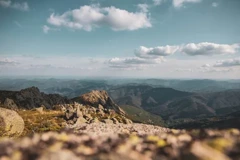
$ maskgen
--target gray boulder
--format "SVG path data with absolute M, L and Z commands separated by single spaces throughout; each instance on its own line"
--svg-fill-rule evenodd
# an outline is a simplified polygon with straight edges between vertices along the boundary
M 5 106 L 10 109 L 17 109 L 18 107 L 12 99 L 6 98 L 4 102 L 4 106 Z

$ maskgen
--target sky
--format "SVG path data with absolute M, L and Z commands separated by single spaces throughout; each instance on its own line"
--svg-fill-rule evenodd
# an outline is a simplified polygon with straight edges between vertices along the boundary
M 59 76 L 68 77 L 110 77 L 151 78 L 223 79 L 240 79 L 240 0 L 114 0 L 36 0 L 0 0 L 0 76 L 46 76 L 55 77 Z

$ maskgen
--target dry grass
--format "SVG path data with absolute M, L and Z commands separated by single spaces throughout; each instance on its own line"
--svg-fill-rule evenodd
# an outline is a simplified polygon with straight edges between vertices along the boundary
M 22 135 L 22 136 L 29 135 L 36 133 L 41 133 L 49 131 L 58 131 L 65 127 L 64 118 L 63 119 L 64 113 L 60 111 L 46 110 L 42 113 L 37 112 L 39 111 L 33 110 L 18 110 L 19 115 L 23 118 L 25 125 L 24 131 Z

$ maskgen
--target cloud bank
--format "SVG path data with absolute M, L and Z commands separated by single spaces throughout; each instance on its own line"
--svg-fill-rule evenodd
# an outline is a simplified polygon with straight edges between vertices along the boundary
M 160 46 L 152 48 L 148 48 L 143 46 L 141 46 L 137 49 L 135 50 L 135 54 L 137 57 L 150 59 L 155 58 L 162 56 L 166 56 L 171 55 L 178 51 L 179 47 L 180 46 L 172 46 L 166 45 L 168 46 Z
M 229 54 L 236 54 L 238 51 L 240 47 L 240 45 L 238 44 L 229 45 L 227 44 L 220 44 L 205 42 L 201 42 L 203 43 L 194 44 L 196 43 L 190 43 L 182 46 L 179 51 L 186 54 L 191 56 L 202 55 L 207 55 L 205 56 L 212 55 Z
M 240 46 L 239 44 L 227 45 L 229 44 L 220 44 L 205 42 L 201 42 L 203 43 L 191 43 L 183 45 L 173 45 L 159 46 L 150 48 L 143 46 L 141 46 L 134 51 L 135 56 L 134 57 L 120 58 L 113 58 L 111 59 L 107 62 L 110 68 L 125 68 L 129 69 L 139 67 L 137 66 L 146 67 L 155 64 L 159 64 L 165 61 L 164 57 L 170 56 L 176 53 L 178 53 L 185 54 L 191 56 L 200 56 L 198 55 L 207 56 L 217 55 L 228 54 L 234 54 L 238 53 Z M 235 65 L 239 64 L 239 60 L 230 60 L 232 61 L 220 62 L 219 61 L 218 65 Z M 211 65 L 207 64 L 201 67 L 203 71 L 221 72 L 220 71 L 222 70 L 218 69 L 210 69 Z M 183 71 L 186 69 L 179 69 L 176 71 Z
M 167 56 L 168 56 L 176 52 L 178 48 L 178 46 L 164 46 L 152 48 L 148 48 L 143 46 L 141 46 L 137 49 L 135 49 L 135 57 L 121 58 L 113 58 L 108 61 L 109 67 L 114 68 L 118 68 L 130 70 L 133 69 L 143 69 L 147 67 L 155 64 L 159 64 L 165 61 L 164 57 Z
M 137 57 L 144 58 L 155 58 L 161 56 L 168 56 L 176 53 L 180 53 L 185 54 L 191 56 L 200 56 L 198 55 L 207 56 L 217 55 L 228 54 L 235 54 L 239 52 L 240 46 L 239 44 L 231 44 L 233 45 L 225 44 L 219 44 L 207 42 L 203 42 L 201 43 L 190 43 L 183 45 L 177 45 L 169 46 L 171 45 L 152 47 L 154 48 L 149 48 L 142 46 L 135 50 L 135 54 Z
M 107 65 L 108 64 L 110 68 L 124 69 L 129 70 L 134 70 L 138 69 L 139 70 L 149 66 L 150 65 L 157 64 L 161 63 L 165 61 L 163 57 L 161 57 L 154 59 L 147 59 L 135 57 L 123 58 L 119 58 L 115 57 L 117 58 L 111 58 L 111 59 L 107 61 Z
M 90 5 L 92 6 L 84 5 L 86 6 L 82 6 L 78 9 L 71 10 L 64 13 L 60 15 L 53 13 L 50 16 L 47 20 L 48 23 L 54 26 L 59 27 L 63 27 L 76 30 L 80 30 L 91 31 L 95 28 L 106 26 L 110 27 L 112 30 L 117 31 L 130 30 L 130 31 L 139 29 L 143 28 L 147 28 L 152 26 L 150 19 L 145 11 L 142 10 L 138 12 L 129 12 L 126 10 L 121 9 L 113 7 L 114 6 L 108 7 L 103 7 L 103 8 L 98 5 Z M 144 8 L 143 5 L 142 8 Z

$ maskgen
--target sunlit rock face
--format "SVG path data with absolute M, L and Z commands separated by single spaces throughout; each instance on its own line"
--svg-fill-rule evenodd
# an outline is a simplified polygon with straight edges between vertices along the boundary
M 99 104 L 103 106 L 103 107 L 107 109 L 111 109 L 117 112 L 118 114 L 125 115 L 125 112 L 116 104 L 115 104 L 106 91 L 102 90 L 103 91 L 95 90 L 94 90 L 90 92 L 82 95 L 79 97 L 73 99 L 73 101 L 75 101 L 86 105 L 90 105 L 98 108 Z

